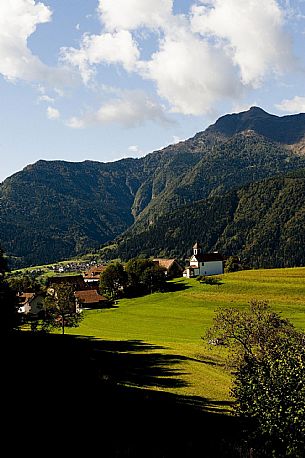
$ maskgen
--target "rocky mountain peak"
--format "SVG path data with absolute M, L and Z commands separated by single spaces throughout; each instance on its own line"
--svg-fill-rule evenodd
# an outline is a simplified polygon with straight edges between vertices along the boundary
M 241 132 L 251 130 L 273 141 L 284 144 L 291 145 L 300 142 L 305 136 L 305 114 L 290 115 L 281 117 L 269 114 L 260 107 L 253 106 L 247 111 L 233 114 L 229 114 L 221 117 L 214 124 L 207 128 L 205 132 L 215 134 L 219 134 L 227 136 L 231 136 Z

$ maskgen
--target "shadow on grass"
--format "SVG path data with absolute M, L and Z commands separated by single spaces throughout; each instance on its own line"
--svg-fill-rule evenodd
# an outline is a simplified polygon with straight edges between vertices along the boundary
M 192 286 L 180 280 L 175 280 L 177 281 L 172 281 L 166 282 L 166 284 L 164 290 L 159 292 L 167 293 L 168 292 L 174 292 L 186 290 L 190 288 L 192 288 Z M 141 297 L 149 296 L 151 293 L 137 289 L 135 290 L 130 289 L 126 291 L 125 298 L 130 299 Z
M 182 372 L 178 366 L 184 358 L 178 355 L 167 355 L 160 352 L 162 348 L 139 341 L 103 341 L 89 338 L 70 336 L 33 334 L 24 332 L 15 335 L 8 340 L 6 355 L 2 362 L 5 378 L 4 392 L 9 400 L 7 411 L 1 412 L 8 423 L 11 419 L 13 428 L 19 425 L 18 434 L 32 431 L 35 425 L 35 440 L 39 437 L 44 439 L 51 450 L 61 436 L 65 438 L 60 450 L 71 453 L 85 451 L 87 456 L 97 450 L 99 455 L 106 458 L 119 457 L 145 458 L 202 457 L 236 457 L 234 443 L 237 437 L 238 425 L 235 418 L 215 412 L 223 403 L 197 397 L 176 395 L 162 391 L 163 388 L 182 388 L 187 386 L 181 378 Z
M 192 288 L 193 286 L 182 281 L 170 281 L 172 282 L 167 282 L 166 287 L 166 291 L 164 292 L 176 292 L 186 290 Z

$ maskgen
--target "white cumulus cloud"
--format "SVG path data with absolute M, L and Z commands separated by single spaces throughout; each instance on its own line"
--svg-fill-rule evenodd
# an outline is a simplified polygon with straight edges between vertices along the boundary
M 212 36 L 231 53 L 235 63 L 239 66 L 243 83 L 258 86 L 269 72 L 281 72 L 294 65 L 294 61 L 291 41 L 284 29 L 284 14 L 276 0 L 210 0 L 209 5 L 193 6 L 192 11 L 192 31 L 205 36 Z
M 47 6 L 40 2 L 36 2 L 33 0 L 7 0 L 0 2 L 0 73 L 7 79 L 13 81 L 19 79 L 27 81 L 43 81 L 49 84 L 56 85 L 61 85 L 65 82 L 69 82 L 71 76 L 65 69 L 55 68 L 51 68 L 46 65 L 36 56 L 31 51 L 28 46 L 28 38 L 35 32 L 38 25 L 51 21 L 52 12 Z
M 55 120 L 60 118 L 60 114 L 59 110 L 53 107 L 49 106 L 47 109 L 47 117 L 51 120 Z
M 293 97 L 295 98 L 290 99 L 286 99 L 281 102 L 282 103 L 275 105 L 277 106 L 275 107 L 284 112 L 296 114 L 297 113 L 305 113 L 305 97 L 297 96 Z
M 124 91 L 121 96 L 107 102 L 100 107 L 97 111 L 88 113 L 80 117 L 74 117 L 68 120 L 67 125 L 72 128 L 83 128 L 94 125 L 102 125 L 110 123 L 116 123 L 128 128 L 135 127 L 140 125 L 148 121 L 152 121 L 164 124 L 171 122 L 167 117 L 163 108 L 154 100 L 142 91 L 138 90 L 139 91 Z
M 91 66 L 102 63 L 113 64 L 118 63 L 122 65 L 127 71 L 131 71 L 134 67 L 136 62 L 139 57 L 139 51 L 130 31 L 122 30 L 116 33 L 106 33 L 99 35 L 84 35 L 79 49 L 73 48 L 62 48 L 61 51 L 62 60 L 69 63 L 78 68 L 85 83 L 87 84 L 95 73 Z
M 170 17 L 171 17 L 173 5 L 173 0 L 99 0 L 99 5 L 98 9 L 101 16 L 101 20 L 105 25 L 107 29 L 111 31 L 123 29 L 128 30 L 134 30 L 141 27 L 156 28 L 163 27 Z
M 234 65 L 224 52 L 195 37 L 190 33 L 180 30 L 180 34 L 176 32 L 173 36 L 169 35 L 161 42 L 159 51 L 153 54 L 151 60 L 140 64 L 141 71 L 143 76 L 152 80 L 156 83 L 159 96 L 166 99 L 172 107 L 172 111 L 182 113 L 186 115 L 198 115 L 212 111 L 214 105 L 219 99 L 237 97 L 241 85 L 238 79 Z
M 84 34 L 78 48 L 62 48 L 62 59 L 79 70 L 84 81 L 87 85 L 97 73 L 99 64 L 116 64 L 144 79 L 153 81 L 159 97 L 168 102 L 170 111 L 187 115 L 200 115 L 214 112 L 217 104 L 225 99 L 239 103 L 246 90 L 258 87 L 266 80 L 281 72 L 292 68 L 295 64 L 290 37 L 285 31 L 285 14 L 277 0 L 194 0 L 188 14 L 173 14 L 173 0 L 99 0 L 98 11 L 103 29 L 100 35 Z M 142 40 L 148 37 L 152 38 L 151 34 L 143 35 L 141 28 L 156 32 L 153 39 L 156 50 L 141 60 Z M 110 117 L 109 113 L 115 111 L 112 105 L 106 106 L 103 111 L 95 115 L 95 120 Z M 72 123 L 79 127 L 80 120 L 76 117 Z M 115 107 L 120 102 L 116 98 Z

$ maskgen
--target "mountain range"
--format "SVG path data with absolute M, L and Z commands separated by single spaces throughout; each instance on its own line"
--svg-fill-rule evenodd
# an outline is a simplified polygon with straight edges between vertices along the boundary
M 73 163 L 61 161 L 39 161 L 8 178 L 0 185 L 0 243 L 11 257 L 12 265 L 19 267 L 56 261 L 97 249 L 103 244 L 115 240 L 113 251 L 108 251 L 108 256 L 127 258 L 138 254 L 184 256 L 195 239 L 202 242 L 206 250 L 219 249 L 226 255 L 239 254 L 249 266 L 299 265 L 304 262 L 303 237 L 305 196 L 304 188 L 305 150 L 305 114 L 280 117 L 269 114 L 256 106 L 245 112 L 223 116 L 213 125 L 189 139 L 138 159 L 125 159 L 110 163 L 91 162 Z

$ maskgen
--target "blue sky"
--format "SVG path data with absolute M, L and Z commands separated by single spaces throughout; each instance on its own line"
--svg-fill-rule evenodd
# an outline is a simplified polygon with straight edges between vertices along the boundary
M 1 158 L 0 181 L 38 159 L 78 161 L 86 160 L 111 161 L 124 157 L 137 157 L 189 137 L 204 129 L 223 114 L 245 110 L 256 104 L 271 113 L 282 115 L 305 112 L 305 0 L 130 0 L 42 0 L 8 0 L 0 3 L 0 115 L 1 125 L 0 152 Z

